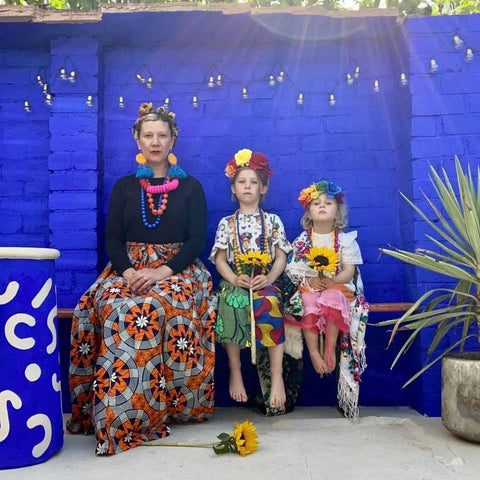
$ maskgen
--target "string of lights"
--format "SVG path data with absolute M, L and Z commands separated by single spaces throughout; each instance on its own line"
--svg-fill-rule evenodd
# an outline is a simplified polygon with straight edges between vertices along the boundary
M 215 63 L 210 66 L 203 82 L 196 87 L 193 92 L 190 85 L 188 91 L 176 92 L 175 95 L 190 95 L 192 108 L 198 108 L 202 98 L 201 93 L 206 90 L 217 89 L 227 85 L 232 85 L 238 88 L 239 94 L 244 102 L 249 100 L 251 87 L 256 84 L 266 84 L 269 88 L 274 89 L 279 85 L 289 84 L 295 91 L 296 103 L 301 106 L 312 96 L 324 96 L 330 107 L 334 107 L 337 103 L 337 89 L 344 85 L 351 86 L 361 82 L 362 77 L 369 81 L 373 80 L 370 87 L 375 93 L 381 92 L 382 86 L 393 74 L 376 75 L 366 69 L 357 60 L 353 59 L 349 63 L 342 79 L 336 81 L 332 87 L 326 90 L 309 90 L 300 88 L 283 67 L 277 63 L 272 66 L 268 74 L 258 78 L 252 78 L 248 82 L 236 80 L 220 70 Z M 129 92 L 141 86 L 150 90 L 156 90 L 156 94 L 164 97 L 163 106 L 169 109 L 173 93 L 168 91 L 164 83 L 153 74 L 149 66 L 142 65 L 135 69 L 135 76 L 127 80 L 124 90 L 118 97 L 118 108 L 125 108 Z M 58 79 L 75 84 L 79 81 L 86 92 L 88 89 L 81 75 L 77 74 L 78 70 L 69 57 L 66 57 L 63 65 L 48 84 L 46 80 L 46 68 L 40 69 L 36 76 L 36 82 L 42 90 L 44 97 L 44 103 L 48 106 L 52 106 L 55 97 L 51 92 L 51 87 Z M 471 46 L 467 46 L 459 31 L 455 31 L 451 36 L 454 49 L 462 52 L 465 64 L 471 63 L 475 57 L 475 51 Z M 425 63 L 426 69 L 432 74 L 439 72 L 440 66 L 435 58 L 437 54 L 415 59 L 415 61 Z M 400 88 L 408 86 L 409 81 L 407 71 L 403 67 L 398 74 Z M 94 94 L 88 94 L 85 103 L 87 107 L 94 107 Z M 27 98 L 24 102 L 24 111 L 30 113 L 32 109 L 30 102 Z

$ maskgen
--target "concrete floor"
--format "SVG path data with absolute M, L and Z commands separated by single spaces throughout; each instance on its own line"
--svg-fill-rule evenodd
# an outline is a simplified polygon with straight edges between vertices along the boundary
M 0 471 L 0 480 L 77 480 L 94 479 L 110 480 L 124 478 L 147 480 L 160 480 L 176 478 L 197 479 L 253 480 L 271 478 L 275 480 L 331 480 L 335 479 L 370 480 L 432 480 L 477 478 L 480 467 L 480 445 L 467 442 L 452 435 L 442 426 L 440 418 L 427 418 L 408 408 L 382 408 L 362 407 L 360 423 L 354 424 L 341 417 L 334 407 L 301 407 L 286 416 L 266 418 L 240 407 L 217 409 L 213 418 L 202 424 L 173 425 L 173 433 L 165 442 L 213 442 L 221 432 L 231 433 L 235 422 L 252 421 L 257 428 L 260 442 L 258 451 L 244 458 L 236 454 L 215 455 L 211 448 L 174 447 L 165 446 L 141 447 L 110 457 L 97 457 L 94 453 L 94 437 L 66 434 L 63 449 L 43 464 L 20 468 Z

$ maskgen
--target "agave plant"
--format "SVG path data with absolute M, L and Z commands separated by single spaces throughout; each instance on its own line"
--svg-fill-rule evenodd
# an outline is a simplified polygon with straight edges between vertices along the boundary
M 436 220 L 432 220 L 417 206 L 402 193 L 402 196 L 421 218 L 438 234 L 439 239 L 426 235 L 437 250 L 421 249 L 413 252 L 397 249 L 381 249 L 382 252 L 412 265 L 453 278 L 457 281 L 453 288 L 434 288 L 421 295 L 405 313 L 399 318 L 378 323 L 377 325 L 393 327 L 389 342 L 389 347 L 398 331 L 410 331 L 392 364 L 392 369 L 401 357 L 409 348 L 422 330 L 434 326 L 435 332 L 428 350 L 429 357 L 425 366 L 406 382 L 404 386 L 408 385 L 444 356 L 451 352 L 464 349 L 466 341 L 476 337 L 477 348 L 480 344 L 480 199 L 479 180 L 480 168 L 477 166 L 476 187 L 469 165 L 465 172 L 456 156 L 455 165 L 458 195 L 455 190 L 446 171 L 442 168 L 440 174 L 430 165 L 430 179 L 438 196 L 437 206 L 425 193 L 424 197 L 436 216 Z M 439 344 L 448 334 L 454 340 L 452 344 L 440 351 Z

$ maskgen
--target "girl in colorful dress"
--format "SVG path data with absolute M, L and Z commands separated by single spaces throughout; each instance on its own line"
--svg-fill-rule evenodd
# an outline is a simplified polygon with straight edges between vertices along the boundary
M 282 376 L 283 344 L 285 340 L 280 290 L 277 280 L 283 272 L 286 264 L 286 255 L 292 249 L 286 238 L 283 223 L 277 215 L 265 212 L 259 206 L 267 192 L 271 172 L 266 156 L 243 148 L 226 165 L 225 172 L 230 181 L 233 198 L 239 203 L 239 209 L 232 215 L 222 218 L 219 223 L 210 257 L 223 279 L 219 287 L 219 302 L 216 327 L 217 341 L 225 346 L 229 363 L 229 392 L 232 399 L 239 402 L 248 402 L 241 370 L 240 350 L 245 347 L 268 349 L 271 383 L 263 396 L 266 405 L 273 409 L 283 410 L 286 400 L 285 388 Z M 250 309 L 253 304 L 254 314 L 254 341 L 252 346 Z
M 151 103 L 141 104 L 138 117 L 133 127 L 133 135 L 139 149 L 137 173 L 118 179 L 111 194 L 106 227 L 106 249 L 110 262 L 95 282 L 81 298 L 74 312 L 72 332 L 70 375 L 69 379 L 72 399 L 72 414 L 66 428 L 73 433 L 96 433 L 97 455 L 112 454 L 135 447 L 143 442 L 164 437 L 170 434 L 170 422 L 202 421 L 212 415 L 214 398 L 213 382 L 215 354 L 214 329 L 216 304 L 209 272 L 198 258 L 206 243 L 206 199 L 200 182 L 182 170 L 172 152 L 178 133 L 175 115 L 162 107 L 155 109 Z
M 340 406 L 350 416 L 356 416 L 357 412 L 358 392 L 355 384 L 364 368 L 364 337 L 368 308 L 363 296 L 363 289 L 357 265 L 363 264 L 360 249 L 356 240 L 357 231 L 344 232 L 347 222 L 347 209 L 342 189 L 333 182 L 321 181 L 302 190 L 298 199 L 305 210 L 301 223 L 304 230 L 293 242 L 293 251 L 287 265 L 286 272 L 291 280 L 297 287 L 295 294 L 291 297 L 286 308 L 289 314 L 300 319 L 297 326 L 302 328 L 305 340 L 312 364 L 317 373 L 322 375 L 334 371 L 336 367 L 336 348 L 338 337 L 341 336 L 341 354 L 339 393 Z M 325 334 L 325 346 L 323 351 L 321 334 Z

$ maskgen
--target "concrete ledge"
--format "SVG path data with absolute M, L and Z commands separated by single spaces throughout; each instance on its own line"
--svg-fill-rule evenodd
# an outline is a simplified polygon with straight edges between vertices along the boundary
M 290 7 L 286 6 L 259 8 L 254 8 L 247 4 L 237 4 L 223 3 L 205 4 L 186 2 L 175 2 L 166 4 L 151 4 L 103 5 L 98 10 L 77 10 L 73 11 L 44 9 L 34 6 L 6 5 L 0 6 L 0 23 L 23 23 L 27 22 L 34 23 L 68 24 L 73 23 L 92 23 L 101 21 L 104 14 L 138 13 L 155 12 L 194 11 L 221 12 L 226 15 L 243 14 L 249 13 L 253 15 L 276 14 L 288 13 L 293 15 L 322 16 L 334 18 L 377 17 L 399 17 L 397 8 L 388 8 L 382 9 L 374 8 L 355 11 L 327 10 L 322 7 Z

